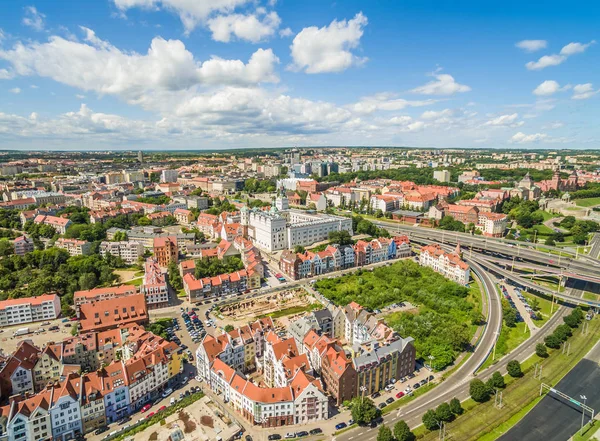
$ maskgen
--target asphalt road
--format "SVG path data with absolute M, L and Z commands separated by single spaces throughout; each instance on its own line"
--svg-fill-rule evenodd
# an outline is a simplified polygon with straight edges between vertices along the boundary
M 582 415 L 581 408 L 552 393 L 548 393 L 523 419 L 508 432 L 499 439 L 499 441 L 511 441 L 515 440 L 526 441 L 566 441 L 581 427 Z M 598 364 L 600 357 L 600 344 L 596 344 L 593 350 L 581 361 L 577 364 L 573 370 L 556 385 L 555 389 L 581 402 L 580 395 L 584 395 L 588 398 L 586 404 L 593 408 L 596 412 L 600 411 L 600 397 L 598 385 L 600 384 L 600 368 Z M 585 422 L 589 421 L 590 416 L 586 413 Z

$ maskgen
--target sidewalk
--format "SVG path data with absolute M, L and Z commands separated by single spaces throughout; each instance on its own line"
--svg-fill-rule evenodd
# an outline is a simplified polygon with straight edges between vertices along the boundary
M 527 311 L 523 302 L 519 299 L 514 290 L 514 287 L 508 284 L 504 284 L 516 307 L 519 312 L 523 318 L 530 330 L 532 335 L 540 329 L 533 321 L 531 317 Z

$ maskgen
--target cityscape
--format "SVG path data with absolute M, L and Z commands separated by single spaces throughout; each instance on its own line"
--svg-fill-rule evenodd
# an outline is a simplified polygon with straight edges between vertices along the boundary
M 269 0 L 92 0 L 84 5 L 69 1 L 8 4 L 0 18 L 0 441 L 270 441 L 274 440 L 337 441 L 600 441 L 600 148 L 597 117 L 599 91 L 592 75 L 600 66 L 595 55 L 599 10 L 595 5 L 529 4 L 510 2 L 502 6 L 475 2 L 296 2 Z

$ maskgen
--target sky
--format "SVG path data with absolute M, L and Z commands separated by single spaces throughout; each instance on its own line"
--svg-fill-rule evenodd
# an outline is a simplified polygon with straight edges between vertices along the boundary
M 600 1 L 565 1 L 397 0 L 344 1 L 306 0 L 13 0 L 3 2 L 0 18 L 0 149 L 46 150 L 155 149 L 167 150 L 303 146 L 404 146 L 446 148 L 512 148 L 585 149 L 600 148 Z

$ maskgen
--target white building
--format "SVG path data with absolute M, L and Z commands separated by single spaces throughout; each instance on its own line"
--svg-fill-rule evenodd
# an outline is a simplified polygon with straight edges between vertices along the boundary
M 100 244 L 100 253 L 103 257 L 110 253 L 113 256 L 122 258 L 126 263 L 132 264 L 137 263 L 138 259 L 144 255 L 144 247 L 140 242 L 130 240 L 128 241 L 113 242 L 105 241 Z
M 58 295 L 53 294 L 35 297 L 23 298 L 5 300 L 0 302 L 0 327 L 5 326 L 9 326 L 39 321 L 50 320 L 57 318 L 61 311 L 60 299 Z
M 52 425 L 52 439 L 61 441 L 73 439 L 77 433 L 83 433 L 80 404 L 79 397 L 81 393 L 82 385 L 82 379 L 74 374 L 70 374 L 62 383 L 52 386 L 51 403 L 49 411 Z
M 508 219 L 506 215 L 501 213 L 483 212 L 479 212 L 478 219 L 478 223 L 477 227 L 480 228 L 484 236 L 495 237 L 503 237 L 505 231 L 507 227 Z
M 165 183 L 168 182 L 177 182 L 178 176 L 178 170 L 174 169 L 164 169 L 166 170 L 162 170 L 161 174 L 160 181 Z
M 307 212 L 300 210 L 277 210 L 277 205 L 287 207 L 287 198 L 281 197 L 276 200 L 276 205 L 268 211 L 255 209 L 249 210 L 244 206 L 241 211 L 241 219 L 242 225 L 247 225 L 250 237 L 257 246 L 269 252 L 292 248 L 298 245 L 305 246 L 328 239 L 329 233 L 336 231 L 348 231 L 352 236 L 352 220 L 348 218 Z
M 156 259 L 152 258 L 148 258 L 145 263 L 145 271 L 143 283 L 140 288 L 141 292 L 146 295 L 146 302 L 149 309 L 153 309 L 168 306 L 169 298 L 169 290 L 165 275 L 159 265 Z
M 433 178 L 438 181 L 441 182 L 445 183 L 450 182 L 450 172 L 447 170 L 435 170 L 433 174 Z
M 86 255 L 90 254 L 91 250 L 91 243 L 86 241 L 75 239 L 60 238 L 56 240 L 55 245 L 58 248 L 66 250 L 72 256 L 77 256 Z
M 458 283 L 465 285 L 470 281 L 470 267 L 460 258 L 460 249 L 458 245 L 456 251 L 452 253 L 447 253 L 437 244 L 432 245 L 422 246 L 419 258 L 419 262 L 422 266 L 426 266 L 441 274 L 445 277 Z

